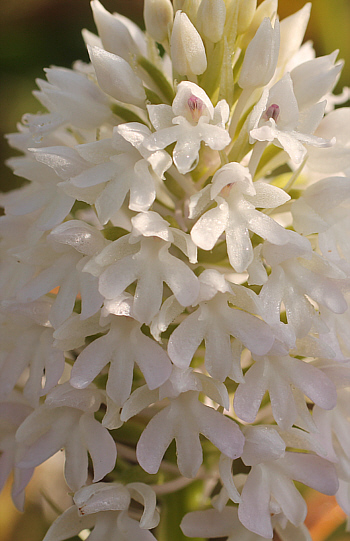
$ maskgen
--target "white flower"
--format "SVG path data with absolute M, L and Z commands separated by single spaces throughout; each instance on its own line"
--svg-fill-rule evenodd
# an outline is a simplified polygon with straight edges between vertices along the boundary
M 349 473 L 350 469 L 349 436 L 349 421 L 350 417 L 349 404 L 349 388 L 339 389 L 337 406 L 331 411 L 327 412 L 316 406 L 313 415 L 318 431 L 315 435 L 315 440 L 326 449 L 327 455 L 327 459 L 334 463 L 340 482 L 339 490 L 336 495 L 338 502 L 348 515 L 350 510 L 349 503 L 350 477 Z
M 77 535 L 84 529 L 93 529 L 93 532 L 88 535 L 87 539 L 97 539 L 101 541 L 130 541 L 134 539 L 141 541 L 155 541 L 154 536 L 148 531 L 159 523 L 159 515 L 155 508 L 156 500 L 155 495 L 151 488 L 142 483 L 131 483 L 125 486 L 118 483 L 97 483 L 91 486 L 84 487 L 77 491 L 73 497 L 74 505 L 66 510 L 52 525 L 48 531 L 43 541 L 60 541 Z M 128 517 L 128 509 L 132 498 L 145 506 L 140 521 Z
M 95 46 L 92 47 L 88 46 L 88 50 L 96 75 L 99 86 L 104 92 L 119 101 L 129 103 L 144 108 L 146 96 L 141 80 L 134 72 L 126 60 L 119 56 Z
M 221 512 L 216 509 L 208 509 L 204 511 L 194 511 L 186 514 L 182 521 L 180 526 L 184 534 L 188 537 L 204 537 L 216 538 L 227 537 L 227 541 L 234 541 L 238 540 L 251 541 L 263 541 L 267 539 L 248 531 L 241 523 L 238 518 L 238 514 L 237 508 L 229 506 L 224 508 Z
M 318 332 L 324 333 L 329 331 L 325 328 L 319 313 L 309 299 L 337 314 L 342 314 L 347 310 L 348 306 L 341 289 L 341 281 L 345 276 L 343 272 L 313 251 L 312 256 L 308 251 L 302 251 L 298 246 L 287 245 L 277 248 L 266 242 L 263 248 L 264 257 L 272 269 L 267 281 L 263 286 L 259 296 L 265 308 L 266 321 L 273 324 L 280 321 L 281 303 L 283 302 L 286 312 L 287 320 L 293 329 L 297 338 L 301 338 L 307 335 L 313 325 Z
M 294 388 L 299 389 L 315 403 L 327 410 L 334 408 L 336 404 L 336 389 L 331 380 L 320 370 L 311 364 L 289 356 L 280 357 L 274 356 L 265 356 L 260 359 L 255 357 L 257 362 L 251 366 L 245 375 L 244 382 L 239 384 L 234 397 L 234 408 L 238 417 L 247 422 L 254 422 L 266 389 L 269 392 L 273 415 L 278 425 L 287 431 L 298 420 L 298 401 L 293 392 Z
M 98 282 L 96 278 L 88 274 L 82 272 L 82 268 L 96 252 L 102 249 L 106 242 L 100 231 L 86 223 L 76 220 L 69 220 L 52 230 L 48 236 L 46 242 L 39 246 L 37 250 L 33 249 L 28 255 L 24 254 L 31 262 L 35 262 L 35 258 L 40 255 L 44 262 L 38 261 L 39 267 L 37 274 L 18 291 L 18 301 L 23 302 L 29 302 L 35 300 L 60 285 L 60 289 L 52 305 L 49 316 L 50 321 L 55 328 L 62 324 L 65 319 L 72 313 L 77 294 L 81 292 L 82 302 L 81 318 L 86 318 L 94 314 L 101 306 L 103 298 L 98 291 Z
M 1 203 L 4 207 L 8 215 L 21 216 L 33 214 L 34 218 L 34 222 L 29 229 L 27 234 L 27 238 L 38 238 L 38 231 L 46 231 L 61 223 L 70 211 L 75 201 L 73 197 L 63 191 L 60 186 L 60 177 L 45 164 L 38 163 L 36 151 L 40 149 L 34 148 L 28 149 L 27 145 L 32 146 L 34 142 L 27 129 L 24 129 L 20 137 L 15 138 L 10 137 L 13 146 L 18 149 L 25 152 L 25 156 L 13 158 L 8 161 L 8 165 L 13 169 L 14 173 L 30 181 L 31 182 L 18 189 L 3 195 Z M 44 141 L 49 142 L 47 136 Z M 51 137 L 51 142 L 55 138 Z
M 166 105 L 148 105 L 150 119 L 156 131 L 144 143 L 145 147 L 153 151 L 165 148 L 172 143 L 177 142 L 173 154 L 174 162 L 180 173 L 187 173 L 197 166 L 201 140 L 213 150 L 222 150 L 229 144 L 230 138 L 225 126 L 229 116 L 229 107 L 225 100 L 221 100 L 214 108 L 206 93 L 197 85 L 188 81 L 183 81 L 178 86 L 176 96 L 171 107 Z
M 130 192 L 129 208 L 136 211 L 146 211 L 153 203 L 165 172 L 171 165 L 171 157 L 164 151 L 149 152 L 141 143 L 152 133 L 146 126 L 136 123 L 129 123 L 116 127 L 113 132 L 113 137 L 94 142 L 76 146 L 74 150 L 63 147 L 48 147 L 35 150 L 36 159 L 54 169 L 59 176 L 65 181 L 59 185 L 66 193 L 86 202 L 95 204 L 98 217 L 103 225 L 107 223 L 118 211 L 124 202 L 126 195 Z
M 303 522 L 306 516 L 307 509 L 305 501 L 295 486 L 292 480 L 301 482 L 323 493 L 330 495 L 334 494 L 338 488 L 338 480 L 333 465 L 325 459 L 311 454 L 291 452 L 286 452 L 284 456 L 276 460 L 272 460 L 252 466 L 242 491 L 242 501 L 239 505 L 238 512 L 239 519 L 246 528 L 266 538 L 273 538 L 273 531 L 271 521 L 271 514 L 282 512 L 293 525 L 297 527 Z
M 242 302 L 242 296 L 247 306 L 256 313 L 259 309 L 255 306 L 252 297 L 244 299 L 245 291 L 238 291 L 239 285 L 233 291 L 222 275 L 214 271 L 207 270 L 202 273 L 199 279 L 201 286 L 199 298 L 199 308 L 184 319 L 171 335 L 168 344 L 168 352 L 171 359 L 178 367 L 187 368 L 198 347 L 204 338 L 205 344 L 205 365 L 209 375 L 223 382 L 228 376 L 237 381 L 243 381 L 240 363 L 241 343 L 254 353 L 258 351 L 266 353 L 271 347 L 274 339 L 268 326 L 262 321 L 248 312 Z M 231 335 L 239 341 L 239 345 L 232 346 L 230 339 Z M 239 309 L 229 307 L 228 302 L 239 305 Z M 208 296 L 208 288 L 212 289 Z M 237 298 L 234 292 L 237 291 Z
M 108 99 L 95 83 L 91 81 L 89 77 L 79 71 L 62 68 L 50 68 L 45 70 L 48 82 L 37 78 L 37 83 L 41 91 L 34 91 L 34 96 L 48 109 L 49 113 L 36 115 L 28 114 L 23 117 L 23 123 L 28 126 L 31 133 L 39 140 L 42 136 L 55 130 L 64 123 L 85 130 L 95 130 L 96 125 L 113 120 Z
M 171 399 L 171 403 L 152 418 L 140 437 L 136 450 L 138 460 L 141 466 L 149 473 L 156 473 L 160 466 L 163 456 L 171 442 L 175 437 L 177 448 L 177 460 L 180 471 L 185 477 L 195 477 L 204 457 L 198 433 L 201 433 L 226 455 L 233 459 L 238 457 L 242 454 L 244 438 L 237 425 L 232 420 L 200 402 L 196 391 L 186 391 L 176 398 Z
M 226 17 L 226 6 L 224 0 L 202 0 L 198 8 L 196 22 L 197 27 L 200 33 L 214 43 L 217 43 L 221 39 L 223 35 Z
M 114 300 L 131 284 L 137 280 L 133 309 L 133 316 L 141 322 L 148 324 L 160 309 L 162 301 L 163 281 L 170 287 L 179 303 L 183 306 L 188 306 L 195 302 L 199 289 L 198 279 L 185 263 L 168 252 L 172 242 L 188 255 L 192 261 L 195 256 L 194 246 L 190 238 L 184 233 L 174 228 L 169 228 L 169 224 L 153 211 L 141 213 L 131 219 L 133 226 L 132 233 L 117 240 L 95 257 L 95 262 L 89 263 L 84 270 L 99 276 L 99 291 L 107 300 Z
M 310 2 L 303 6 L 299 11 L 282 20 L 280 24 L 280 44 L 277 69 L 277 74 L 281 69 L 283 74 L 285 69 L 288 66 L 290 61 L 299 52 L 304 36 L 310 16 L 311 6 Z
M 332 147 L 324 149 L 319 149 L 316 147 L 310 147 L 308 150 L 309 155 L 307 163 L 307 167 L 314 171 L 324 174 L 336 174 L 342 172 L 347 172 L 348 176 L 350 175 L 350 137 L 348 128 L 350 121 L 350 108 L 343 107 L 332 111 L 323 118 L 315 133 L 318 136 L 327 139 L 337 139 Z
M 293 203 L 292 208 L 293 221 L 295 229 L 302 234 L 307 234 L 318 233 L 318 242 L 319 248 L 324 257 L 342 270 L 348 276 L 350 272 L 349 260 L 350 250 L 349 236 L 344 232 L 348 230 L 349 222 L 350 190 L 350 177 L 338 176 L 340 177 L 329 177 L 321 180 L 313 184 L 306 189 L 298 200 Z
M 173 7 L 170 0 L 145 0 L 144 5 L 144 17 L 146 29 L 150 36 L 152 36 L 157 42 L 161 43 L 169 38 L 170 33 L 173 22 Z
M 304 245 L 306 241 L 291 231 L 286 230 L 274 220 L 265 214 L 256 210 L 256 207 L 273 208 L 283 204 L 291 197 L 281 189 L 263 182 L 257 182 L 253 183 L 248 169 L 237 163 L 232 162 L 224 166 L 215 173 L 210 188 L 204 188 L 202 192 L 203 199 L 215 200 L 218 205 L 203 214 L 191 230 L 191 238 L 198 247 L 210 251 L 225 230 L 228 255 L 232 267 L 238 272 L 243 272 L 253 260 L 253 249 L 249 234 L 249 230 L 268 240 L 273 244 L 281 245 L 293 241 L 297 244 Z M 202 204 L 201 200 L 196 194 L 192 199 L 193 203 L 190 207 L 191 211 L 190 217 L 195 217 Z M 208 197 L 210 189 L 210 199 Z
M 109 52 L 119 56 L 128 62 L 130 61 L 133 55 L 146 54 L 146 41 L 144 35 L 138 26 L 125 17 L 116 13 L 111 14 L 106 10 L 98 0 L 92 0 L 91 5 L 94 19 L 103 48 Z
M 181 75 L 186 75 L 190 78 L 194 75 L 202 74 L 207 69 L 207 61 L 205 47 L 199 34 L 186 14 L 178 10 L 176 13 L 172 30 L 170 43 L 171 47 L 171 56 L 174 69 Z
M 305 112 L 317 102 L 326 96 L 332 89 L 336 83 L 343 65 L 343 60 L 334 65 L 338 52 L 337 50 L 330 54 L 304 62 L 294 68 L 290 73 L 290 75 L 293 85 L 294 94 L 298 103 L 299 110 Z
M 1 376 L 0 385 L 0 395 L 5 399 L 16 385 L 21 375 L 28 369 L 29 374 L 23 389 L 23 394 L 33 406 L 38 405 L 39 398 L 47 394 L 58 382 L 64 370 L 64 354 L 53 346 L 53 330 L 49 322 L 49 315 L 52 304 L 51 300 L 44 298 L 27 304 L 11 303 L 5 304 L 1 314 L 0 335 L 2 347 L 0 355 Z
M 17 445 L 15 436 L 18 428 L 25 419 L 32 413 L 33 409 L 18 391 L 14 391 L 7 400 L 1 399 L 0 404 L 0 422 L 1 426 L 0 441 L 0 490 L 3 489 L 8 478 L 13 470 L 13 484 L 11 494 L 14 505 L 23 512 L 25 499 L 24 490 L 33 475 L 34 468 L 29 468 L 24 470 L 17 467 L 15 462 Z
M 99 481 L 114 468 L 117 453 L 115 443 L 109 432 L 95 419 L 94 414 L 99 408 L 103 396 L 101 392 L 91 388 L 83 390 L 77 390 L 70 387 L 69 382 L 55 387 L 47 396 L 45 403 L 39 406 L 21 425 L 16 434 L 18 446 L 17 466 L 22 469 L 27 470 L 37 466 L 64 447 L 66 452 L 65 475 L 67 483 L 72 490 L 77 490 L 85 484 L 88 476 L 88 460 L 87 451 L 90 455 L 94 466 L 94 482 Z
M 246 50 L 242 66 L 238 83 L 242 89 L 261 87 L 267 85 L 273 76 L 276 68 L 279 52 L 280 36 L 278 19 L 275 20 L 274 28 L 272 27 L 270 19 L 265 17 L 258 29 L 254 37 L 250 42 Z
M 330 147 L 334 141 L 327 141 L 322 138 L 312 135 L 323 117 L 326 102 L 312 103 L 308 109 L 303 111 L 302 116 L 299 112 L 299 105 L 293 89 L 293 82 L 289 73 L 288 73 L 269 90 L 265 89 L 261 98 L 251 113 L 249 123 L 249 130 L 250 142 L 259 141 L 272 142 L 276 145 L 282 147 L 296 164 L 300 164 L 306 155 L 305 144 L 321 147 Z
M 79 389 L 87 387 L 106 365 L 110 362 L 106 390 L 108 395 L 117 406 L 121 407 L 130 395 L 133 378 L 133 368 L 136 361 L 145 378 L 149 388 L 154 389 L 163 384 L 169 377 L 171 370 L 171 363 L 166 353 L 161 346 L 143 334 L 140 328 L 140 324 L 128 315 L 112 316 L 111 328 L 106 335 L 97 339 L 87 346 L 78 357 L 72 369 L 70 381 L 72 386 Z

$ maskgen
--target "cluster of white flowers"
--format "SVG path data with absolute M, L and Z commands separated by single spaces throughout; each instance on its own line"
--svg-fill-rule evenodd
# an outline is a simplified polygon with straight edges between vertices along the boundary
M 276 0 L 217 0 L 144 0 L 145 33 L 125 17 L 107 12 L 98 0 L 91 0 L 98 35 L 82 32 L 92 63 L 75 62 L 73 69 L 50 67 L 34 93 L 47 112 L 24 116 L 17 133 L 8 136 L 9 144 L 23 154 L 8 161 L 15 174 L 27 180 L 24 186 L 0 197 L 6 213 L 0 219 L 2 269 L 0 281 L 1 308 L 0 399 L 0 486 L 12 471 L 14 505 L 23 510 L 25 488 L 35 468 L 61 449 L 65 449 L 65 477 L 74 502 L 51 526 L 44 541 L 62 541 L 86 531 L 89 541 L 154 541 L 165 504 L 162 497 L 201 479 L 200 509 L 185 514 L 180 527 L 188 537 L 228 537 L 230 541 L 272 539 L 275 530 L 283 541 L 311 540 L 304 523 L 307 508 L 294 480 L 336 498 L 346 514 L 350 516 L 350 317 L 350 108 L 333 109 L 339 98 L 331 94 L 342 68 L 336 52 L 318 59 L 310 42 L 302 44 L 311 4 L 279 23 Z

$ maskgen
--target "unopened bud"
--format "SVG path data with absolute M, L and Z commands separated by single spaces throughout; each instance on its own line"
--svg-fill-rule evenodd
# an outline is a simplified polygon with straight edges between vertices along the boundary
M 197 14 L 199 6 L 201 2 L 201 0 L 185 0 L 182 5 L 181 9 L 188 17 L 192 23 L 196 26 Z
M 256 10 L 257 0 L 240 0 L 238 15 L 238 19 L 237 24 L 238 24 L 237 31 L 238 34 L 243 34 L 247 30 L 251 23 Z
M 173 0 L 174 11 L 182 10 L 185 2 L 185 0 Z
M 206 52 L 201 38 L 198 32 L 185 13 L 177 11 L 174 22 L 171 38 L 171 55 L 174 68 L 180 75 L 201 74 L 206 70 L 207 66 Z
M 242 50 L 246 49 L 248 45 L 252 40 L 265 17 L 269 18 L 273 22 L 277 14 L 278 0 L 264 0 L 257 8 L 254 13 L 252 21 L 247 30 L 242 37 L 242 41 L 240 46 Z M 244 4 L 246 0 L 240 0 Z
M 144 108 L 146 96 L 141 81 L 133 71 L 127 61 L 120 57 L 97 47 L 88 47 L 88 51 L 94 68 L 99 86 L 109 95 L 120 101 L 136 105 Z
M 226 16 L 226 8 L 224 0 L 202 0 L 197 13 L 197 23 L 196 25 L 200 33 L 214 43 L 219 42 L 223 34 Z
M 161 43 L 167 39 L 173 22 L 173 8 L 170 0 L 144 0 L 144 17 L 146 29 L 149 35 L 155 39 L 159 43 Z
M 238 83 L 241 88 L 255 88 L 265 86 L 271 79 L 274 74 L 276 68 L 279 51 L 280 36 L 278 19 L 273 29 L 269 18 L 265 18 L 259 27 L 253 39 L 248 46 L 245 55 Z

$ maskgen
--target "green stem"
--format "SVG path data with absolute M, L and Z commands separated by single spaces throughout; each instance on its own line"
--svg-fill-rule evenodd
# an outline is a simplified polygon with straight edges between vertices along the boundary
M 185 514 L 196 509 L 198 501 L 202 494 L 203 490 L 203 482 L 196 480 L 186 487 L 173 493 L 162 496 L 161 500 L 161 520 L 157 530 L 157 537 L 158 541 L 188 541 L 188 537 L 183 534 L 180 528 L 181 521 Z M 190 538 L 194 541 L 204 541 L 204 538 Z

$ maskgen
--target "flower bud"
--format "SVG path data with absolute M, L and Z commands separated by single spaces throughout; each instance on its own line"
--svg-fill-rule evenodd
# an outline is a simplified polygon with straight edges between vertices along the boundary
M 264 0 L 256 9 L 250 24 L 247 30 L 242 36 L 242 40 L 240 46 L 243 50 L 247 48 L 248 45 L 252 40 L 262 22 L 265 17 L 269 18 L 273 22 L 276 17 L 278 4 L 278 0 Z M 249 0 L 240 0 L 243 4 Z
M 197 27 L 200 33 L 214 43 L 219 42 L 223 34 L 226 16 L 226 8 L 224 0 L 202 0 L 197 13 Z
M 110 13 L 104 8 L 98 0 L 92 0 L 91 5 L 95 23 L 104 49 L 123 58 L 128 61 L 131 55 L 141 53 L 128 28 L 117 16 Z
M 238 26 L 237 30 L 238 34 L 243 34 L 248 28 L 252 20 L 256 10 L 257 0 L 240 0 L 238 15 L 238 20 L 237 22 Z
M 170 0 L 144 0 L 144 17 L 146 29 L 149 35 L 159 43 L 161 43 L 167 39 L 173 22 L 173 8 Z
M 180 9 L 184 12 L 185 12 L 188 17 L 192 23 L 196 26 L 196 22 L 198 9 L 201 2 L 201 0 L 185 0 L 185 1 Z
M 259 27 L 253 39 L 248 46 L 245 55 L 238 83 L 241 88 L 255 88 L 265 86 L 271 79 L 275 71 L 278 59 L 280 38 L 279 27 L 279 23 L 277 19 L 273 29 L 269 19 L 265 18 Z
M 183 9 L 183 6 L 185 2 L 185 0 L 173 0 L 173 3 L 175 12 Z
M 133 71 L 127 61 L 120 57 L 97 47 L 88 47 L 88 51 L 95 71 L 98 83 L 102 90 L 117 100 L 139 106 L 144 107 L 146 96 L 141 81 Z
M 178 11 L 176 12 L 171 39 L 171 53 L 174 69 L 181 75 L 186 75 L 193 74 L 197 75 L 201 74 L 206 70 L 207 66 L 206 52 L 201 38 L 198 32 L 185 13 Z

